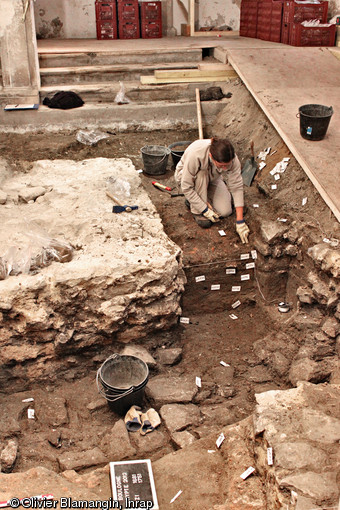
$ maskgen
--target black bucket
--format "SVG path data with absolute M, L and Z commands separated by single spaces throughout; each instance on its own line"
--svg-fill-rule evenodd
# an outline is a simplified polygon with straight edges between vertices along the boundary
M 300 133 L 303 138 L 308 140 L 317 141 L 321 140 L 325 137 L 331 117 L 333 113 L 333 109 L 334 108 L 316 104 L 308 104 L 299 107 L 299 112 L 297 115 L 300 119 Z
M 113 411 L 120 415 L 124 415 L 132 405 L 142 406 L 144 395 L 144 389 L 148 381 L 149 372 L 147 364 L 142 360 L 134 356 L 115 354 L 106 359 L 97 372 L 97 385 L 99 393 L 107 400 L 108 404 Z
M 184 152 L 188 146 L 193 142 L 190 141 L 179 141 L 181 142 L 176 142 L 168 146 L 171 151 L 172 158 L 174 167 L 176 168 L 177 163 L 179 162 L 184 153 Z
M 149 145 L 141 148 L 144 170 L 145 173 L 151 175 L 158 175 L 165 174 L 167 166 L 170 149 L 164 146 L 154 145 Z

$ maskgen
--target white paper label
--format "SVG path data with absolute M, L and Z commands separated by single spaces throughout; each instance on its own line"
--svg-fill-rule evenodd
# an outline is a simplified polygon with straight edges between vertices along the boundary
M 250 279 L 250 275 L 248 274 L 243 274 L 245 275 L 241 275 L 241 281 L 251 280 Z
M 266 164 L 263 160 L 259 165 L 259 170 L 262 170 L 266 165 Z
M 220 364 L 225 367 L 230 367 L 230 364 L 225 363 L 227 362 L 221 361 L 220 360 Z
M 275 180 L 280 180 L 280 174 L 275 174 L 274 177 Z
M 211 285 L 211 290 L 220 290 L 220 284 L 213 284 L 215 285 Z
M 241 474 L 240 477 L 244 480 L 249 476 L 255 471 L 255 468 L 251 467 L 249 467 L 246 471 Z
M 205 275 L 203 275 L 195 277 L 195 281 L 198 282 L 205 281 L 206 278 Z
M 241 291 L 241 286 L 232 286 L 231 291 L 233 292 L 237 292 Z
M 30 407 L 27 411 L 28 419 L 34 419 L 35 417 L 35 411 L 34 409 L 30 409 Z
M 240 256 L 240 260 L 246 260 L 250 258 L 250 254 L 248 253 L 244 254 L 241 254 Z
M 271 175 L 275 175 L 276 174 L 278 170 L 277 171 L 277 166 L 276 166 L 269 172 Z
M 197 376 L 196 377 L 196 384 L 200 389 L 202 385 L 201 381 L 201 378 Z
M 223 433 L 221 433 L 216 441 L 216 444 L 217 448 L 220 448 L 221 445 L 225 439 L 225 437 Z
M 215 453 L 217 451 L 213 450 L 207 450 L 208 453 L 211 454 Z
M 143 170 L 142 169 L 138 169 L 137 172 L 138 173 L 143 173 Z
M 181 495 L 182 491 L 181 489 L 170 501 L 170 503 L 172 503 Z
M 239 319 L 237 318 L 239 317 L 234 314 L 230 314 L 229 317 L 234 320 Z
M 254 209 L 255 208 L 259 208 L 259 204 L 253 204 Z
M 278 189 L 277 188 L 277 186 L 278 185 L 275 184 L 271 185 L 271 189 L 274 190 Z
M 331 242 L 330 239 L 326 238 L 325 239 L 324 237 L 323 242 L 329 244 Z
M 285 223 L 286 221 L 287 223 L 287 219 L 283 218 L 277 218 L 277 221 Z
M 226 234 L 224 230 L 219 230 L 218 232 L 220 236 L 226 236 Z
M 253 262 L 249 262 L 251 263 L 247 263 L 245 267 L 247 268 L 245 269 L 251 269 L 255 268 L 255 263 Z
M 34 400 L 34 398 L 25 398 L 27 399 L 23 399 L 22 402 L 25 403 L 33 402 Z
M 188 324 L 190 323 L 190 319 L 185 317 L 181 317 L 180 319 L 180 323 L 184 324 Z
M 236 268 L 228 268 L 227 267 L 226 272 L 227 275 L 236 274 Z
M 267 449 L 267 462 L 269 466 L 273 465 L 273 451 L 271 447 L 270 447 L 268 448 Z
M 234 309 L 241 305 L 241 302 L 238 300 L 232 304 L 231 307 Z
M 302 200 L 302 206 L 306 205 L 307 201 L 307 197 L 304 197 Z
M 257 252 L 256 250 L 252 250 L 251 253 L 252 259 L 255 260 L 257 259 Z
M 290 161 L 290 157 L 286 157 L 284 158 L 283 159 L 284 162 L 289 162 Z

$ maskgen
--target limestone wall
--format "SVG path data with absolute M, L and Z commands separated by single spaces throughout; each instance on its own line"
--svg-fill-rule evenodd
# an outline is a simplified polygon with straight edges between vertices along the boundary
M 140 184 L 140 179 L 130 160 L 109 160 L 100 158 L 79 163 L 71 161 L 41 161 L 35 163 L 29 175 L 23 173 L 15 174 L 7 167 L 7 177 L 2 184 L 2 197 L 1 213 L 3 221 L 0 231 L 2 260 L 13 267 L 11 274 L 0 282 L 0 358 L 2 366 L 0 378 L 3 387 L 16 380 L 37 379 L 53 376 L 57 370 L 69 366 L 67 355 L 100 351 L 101 346 L 125 342 L 143 337 L 150 331 L 169 327 L 176 322 L 181 311 L 179 303 L 185 280 L 181 265 L 181 250 L 165 235 L 159 216 Z M 130 186 L 130 196 L 120 199 L 139 206 L 137 211 L 116 214 L 112 212 L 113 203 L 105 191 L 114 189 L 119 178 Z M 41 254 L 46 255 L 51 238 L 71 245 L 73 249 L 72 260 L 64 262 L 54 261 L 40 268 Z

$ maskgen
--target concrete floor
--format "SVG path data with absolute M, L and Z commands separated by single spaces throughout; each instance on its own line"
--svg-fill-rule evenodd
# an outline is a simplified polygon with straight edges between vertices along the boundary
M 75 40 L 57 40 L 47 39 L 38 41 L 38 53 L 116 52 L 120 53 L 125 52 L 144 53 L 151 50 L 155 52 L 183 48 L 208 48 L 221 47 L 228 57 L 229 61 L 300 164 L 338 220 L 340 222 L 340 173 L 337 159 L 340 152 L 340 94 L 339 90 L 340 76 L 340 60 L 328 48 L 299 48 L 276 43 L 226 34 L 225 36 L 185 37 L 166 38 L 145 40 L 124 40 L 104 41 L 79 39 Z M 299 120 L 296 116 L 299 106 L 312 103 L 322 104 L 333 107 L 334 113 L 324 140 L 316 142 L 304 140 L 299 134 Z

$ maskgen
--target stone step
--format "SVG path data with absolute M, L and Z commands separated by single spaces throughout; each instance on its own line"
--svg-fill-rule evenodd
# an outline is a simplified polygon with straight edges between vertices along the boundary
M 8 116 L 6 126 L 0 125 L 0 133 L 4 129 L 8 132 L 21 132 L 27 130 L 31 132 L 42 130 L 51 131 L 85 129 L 98 129 L 103 130 L 107 129 L 121 131 L 148 131 L 174 129 L 195 129 L 197 125 L 197 107 L 195 101 L 179 102 L 154 101 L 150 104 L 127 104 L 119 105 L 112 103 L 85 103 L 82 107 L 69 110 L 51 109 L 43 105 L 38 110 L 30 111 L 17 111 L 15 116 Z M 223 99 L 219 101 L 206 101 L 201 103 L 203 122 L 205 126 L 213 122 L 219 112 L 227 103 L 229 99 Z
M 202 48 L 188 49 L 157 49 L 157 52 L 152 49 L 148 49 L 141 51 L 136 48 L 134 51 L 130 50 L 119 51 L 85 52 L 53 53 L 55 54 L 39 52 L 39 60 L 40 68 L 61 67 L 68 67 L 96 65 L 138 64 L 146 64 L 172 62 L 198 62 L 202 60 Z
M 166 70 L 169 69 L 197 69 L 197 62 L 161 62 L 163 63 L 141 64 L 126 64 L 104 65 L 81 66 L 69 67 L 53 67 L 40 69 L 41 85 L 49 85 L 65 83 L 66 84 L 76 84 L 84 82 L 94 82 L 98 83 L 103 82 L 122 81 L 127 79 L 132 80 L 138 80 L 142 74 L 151 75 L 158 69 Z
M 224 92 L 226 82 L 188 83 L 156 85 L 141 85 L 139 81 L 124 81 L 125 93 L 129 100 L 136 104 L 144 104 L 156 101 L 175 101 L 180 102 L 185 101 L 195 101 L 195 89 L 205 90 L 210 87 L 215 86 L 220 86 Z M 70 84 L 66 85 L 64 84 L 59 86 L 53 85 L 41 86 L 40 91 L 41 101 L 46 96 L 51 97 L 57 92 L 61 90 L 66 91 L 72 91 L 76 93 L 83 99 L 85 103 L 113 103 L 116 96 L 120 88 L 119 82 L 86 83 Z

